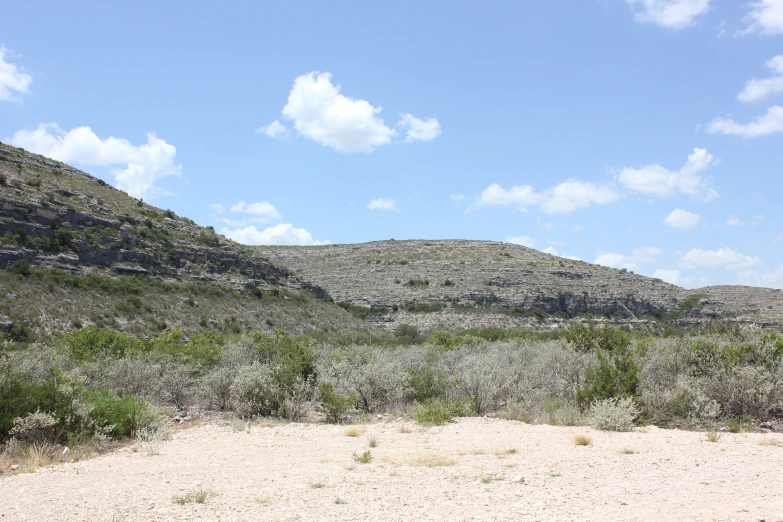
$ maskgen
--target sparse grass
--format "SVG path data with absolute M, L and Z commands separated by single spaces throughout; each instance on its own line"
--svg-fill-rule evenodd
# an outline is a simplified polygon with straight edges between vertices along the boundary
M 783 441 L 774 439 L 763 439 L 758 442 L 759 445 L 764 446 L 783 447 Z
M 375 435 L 371 435 L 368 441 L 368 446 L 372 448 L 373 448 L 377 447 L 378 443 L 377 439 Z
M 584 435 L 576 435 L 572 440 L 575 445 L 582 446 L 587 446 L 591 445 L 592 441 L 592 438 L 588 436 Z
M 334 504 L 341 505 L 347 504 L 347 502 L 341 498 L 340 497 L 336 497 L 334 500 Z
M 370 463 L 373 459 L 373 457 L 369 449 L 360 454 L 354 452 L 353 457 L 354 461 L 362 464 L 366 464 Z
M 249 423 L 243 419 L 237 417 L 233 417 L 230 421 L 230 425 L 233 432 L 241 432 L 249 429 Z
M 200 488 L 190 492 L 185 495 L 181 496 L 175 496 L 173 499 L 174 503 L 181 505 L 191 503 L 195 503 L 204 504 L 207 500 L 211 493 L 204 489 Z
M 636 454 L 637 452 L 632 449 L 626 448 L 620 451 L 621 454 L 631 455 L 632 454 Z
M 145 426 L 136 432 L 136 445 L 143 450 L 145 454 L 149 456 L 158 455 L 163 441 L 167 434 L 165 427 L 161 426 Z
M 343 430 L 344 435 L 351 437 L 358 437 L 362 435 L 366 432 L 366 428 L 362 426 L 349 426 Z
M 491 483 L 504 480 L 503 477 L 495 476 L 484 476 L 479 481 L 483 484 L 491 484 Z
M 326 486 L 326 482 L 325 482 L 317 481 L 319 482 L 314 482 L 310 484 L 310 487 L 313 489 L 321 489 L 325 487 Z
M 721 434 L 715 431 L 711 431 L 713 432 L 708 432 L 706 435 L 706 440 L 709 442 L 716 443 L 720 440 L 721 436 Z
M 438 453 L 433 453 L 431 454 L 425 454 L 411 457 L 401 462 L 403 464 L 413 467 L 445 467 L 455 465 L 458 461 L 450 456 Z M 395 462 L 393 463 L 400 464 L 400 462 Z
M 562 473 L 551 473 L 550 476 L 551 478 L 555 478 L 563 476 L 560 474 Z

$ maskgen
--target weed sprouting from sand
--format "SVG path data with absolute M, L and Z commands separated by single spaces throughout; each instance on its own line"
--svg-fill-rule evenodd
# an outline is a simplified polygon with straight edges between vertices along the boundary
M 158 455 L 160 452 L 160 448 L 166 435 L 166 429 L 162 426 L 150 426 L 139 429 L 136 434 L 136 445 L 140 448 L 149 456 Z
M 711 431 L 713 432 L 708 432 L 706 435 L 706 440 L 709 442 L 716 443 L 720 440 L 721 436 L 721 434 L 715 431 Z
M 360 454 L 354 452 L 353 457 L 354 461 L 363 464 L 367 464 L 371 462 L 373 457 L 369 449 Z
M 372 437 L 371 435 L 368 441 L 368 446 L 372 448 L 373 448 L 377 447 L 378 443 L 377 438 L 373 435 Z
M 317 481 L 319 482 L 314 482 L 310 484 L 310 487 L 313 489 L 321 489 L 325 487 L 326 486 L 326 482 L 324 481 Z
M 358 437 L 364 434 L 366 430 L 361 426 L 351 426 L 346 428 L 345 428 L 343 432 L 345 436 L 352 437 Z
M 485 476 L 481 477 L 480 482 L 483 484 L 490 484 L 494 482 L 501 481 L 503 480 L 503 477 L 495 476 L 491 475 L 489 476 Z
M 575 445 L 582 446 L 587 446 L 591 445 L 593 439 L 588 436 L 584 435 L 578 435 L 573 438 L 573 442 Z
M 346 501 L 339 497 L 336 497 L 334 500 L 334 504 L 341 505 L 343 505 L 347 503 Z
M 230 425 L 233 432 L 241 432 L 247 430 L 249 427 L 249 423 L 243 419 L 234 417 L 230 421 Z
M 632 455 L 630 454 L 634 454 L 638 453 L 634 450 L 629 448 L 625 448 L 620 451 L 621 454 Z
M 201 504 L 205 503 L 210 495 L 210 492 L 204 489 L 199 488 L 190 492 L 185 495 L 181 496 L 175 496 L 173 500 L 177 504 L 182 505 L 190 503 L 197 503 Z
M 783 441 L 779 440 L 771 439 L 763 439 L 758 442 L 759 445 L 764 446 L 783 447 Z

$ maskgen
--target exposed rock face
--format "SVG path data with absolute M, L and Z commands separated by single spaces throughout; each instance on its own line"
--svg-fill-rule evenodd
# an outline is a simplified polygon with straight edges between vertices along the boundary
M 324 300 L 330 297 L 323 289 L 292 276 L 286 268 L 272 264 L 256 252 L 236 244 L 189 220 L 147 205 L 87 174 L 49 159 L 0 143 L 0 174 L 3 182 L 0 187 L 0 269 L 24 259 L 33 265 L 56 268 L 81 273 L 97 270 L 123 275 L 150 275 L 179 280 L 226 285 L 236 289 L 286 287 L 293 290 L 308 289 Z
M 374 320 L 391 325 L 412 320 L 411 313 L 391 312 L 393 306 L 400 310 L 437 312 L 443 316 L 441 324 L 456 319 L 468 325 L 487 325 L 486 314 L 505 315 L 504 325 L 525 322 L 547 316 L 565 318 L 585 314 L 618 320 L 635 316 L 641 320 L 674 322 L 685 325 L 726 318 L 769 326 L 783 324 L 783 291 L 748 287 L 712 287 L 691 291 L 651 278 L 624 271 L 557 257 L 518 245 L 485 241 L 396 241 L 392 240 L 353 245 L 335 245 L 312 247 L 258 247 L 259 251 L 273 261 L 295 269 L 297 274 L 325 288 L 337 302 L 377 309 Z

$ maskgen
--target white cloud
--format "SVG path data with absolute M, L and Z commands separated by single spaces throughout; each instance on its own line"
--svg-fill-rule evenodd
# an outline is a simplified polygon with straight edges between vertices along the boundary
M 177 149 L 151 133 L 147 133 L 147 144 L 135 146 L 125 139 L 110 137 L 102 140 L 88 127 L 78 127 L 66 132 L 55 124 L 42 124 L 34 131 L 20 130 L 11 137 L 11 144 L 63 162 L 94 166 L 108 166 L 125 164 L 125 168 L 116 168 L 109 170 L 115 177 L 117 187 L 135 197 L 160 195 L 166 193 L 154 185 L 162 177 L 171 175 L 181 176 L 181 165 L 173 164 Z
M 706 13 L 709 7 L 710 0 L 627 0 L 628 4 L 633 8 L 637 21 L 656 24 L 667 28 L 678 29 L 686 27 L 693 24 L 695 18 Z
M 687 230 L 696 228 L 701 220 L 701 215 L 682 209 L 675 209 L 664 220 L 665 224 L 672 228 L 684 229 Z
M 630 255 L 625 255 L 620 253 L 600 252 L 593 263 L 614 268 L 625 268 L 629 270 L 638 270 L 642 265 L 653 262 L 662 252 L 659 248 L 651 247 L 635 248 Z
M 681 257 L 679 264 L 685 268 L 722 268 L 730 270 L 740 270 L 762 265 L 763 261 L 759 258 L 745 255 L 725 247 L 718 250 L 712 250 L 692 249 Z
M 531 248 L 536 248 L 539 242 L 533 238 L 529 236 L 506 236 L 505 242 L 519 245 Z
M 778 74 L 778 75 L 761 79 L 753 78 L 747 82 L 744 89 L 737 96 L 740 101 L 747 102 L 751 102 L 758 101 L 768 96 L 783 92 L 783 55 L 777 55 L 766 63 L 766 67 Z
M 581 261 L 582 260 L 578 257 L 565 252 L 561 253 L 553 246 L 550 246 L 542 250 L 542 252 L 555 256 L 564 258 L 577 261 Z
M 378 198 L 370 201 L 366 206 L 368 209 L 375 210 L 383 210 L 390 211 L 397 210 L 396 201 L 392 199 Z
M 231 229 L 221 229 L 222 234 L 239 243 L 250 245 L 295 245 L 302 246 L 330 244 L 330 241 L 324 241 L 314 240 L 310 232 L 302 228 L 295 228 L 291 223 L 281 223 L 260 231 L 255 226 L 251 225 L 244 228 Z
M 348 97 L 340 93 L 341 86 L 332 84 L 330 72 L 314 72 L 296 77 L 282 114 L 283 118 L 291 121 L 297 133 L 309 138 L 322 145 L 347 153 L 360 152 L 369 153 L 379 146 L 391 143 L 398 134 L 396 130 L 386 125 L 381 117 L 382 108 L 362 99 Z M 406 134 L 405 142 L 422 141 L 430 141 L 442 132 L 437 118 L 420 119 L 408 113 L 402 113 L 398 125 Z M 270 124 L 255 131 L 274 138 L 286 135 L 290 130 L 276 119 Z
M 742 285 L 766 287 L 771 288 L 783 289 L 783 263 L 778 267 L 771 270 L 766 270 L 760 273 L 753 270 L 745 270 L 738 272 L 737 277 L 738 278 L 737 283 Z
M 281 219 L 281 215 L 277 209 L 271 204 L 265 201 L 249 203 L 242 200 L 230 207 L 230 211 L 236 213 L 243 213 L 252 215 L 251 221 L 260 222 L 264 222 Z
M 457 201 L 461 201 L 465 199 L 465 195 L 463 194 L 451 194 L 450 197 L 451 200 Z
M 783 240 L 783 233 L 782 233 L 777 236 L 771 241 L 771 244 L 775 244 Z
M 506 189 L 496 183 L 489 186 L 483 191 L 474 205 L 469 209 L 487 206 L 515 206 L 519 211 L 527 212 L 527 207 L 538 206 L 542 212 L 547 214 L 568 213 L 595 204 L 603 205 L 610 204 L 619 199 L 620 195 L 611 185 L 569 180 L 543 192 L 536 192 L 530 185 L 516 186 Z
M 731 215 L 726 221 L 726 225 L 730 226 L 739 227 L 744 226 L 745 222 L 735 215 Z
M 431 117 L 424 120 L 419 119 L 408 113 L 403 113 L 398 124 L 399 127 L 406 131 L 406 142 L 421 141 L 431 141 L 441 134 L 441 128 L 437 119 Z
M 271 138 L 276 138 L 285 136 L 288 132 L 288 128 L 279 122 L 279 120 L 274 120 L 273 122 L 266 126 L 259 127 L 254 131 L 258 134 L 262 133 Z
M 768 135 L 783 131 L 783 106 L 776 105 L 769 108 L 766 113 L 750 123 L 745 124 L 739 123 L 730 118 L 718 118 L 709 123 L 707 127 L 708 132 L 740 136 L 746 138 L 750 138 Z
M 222 205 L 218 203 L 214 203 L 209 205 L 209 208 L 214 212 L 218 214 L 219 214 L 223 213 L 225 209 L 224 209 L 223 205 Z
M 745 32 L 755 32 L 770 35 L 783 33 L 783 0 L 760 0 L 750 4 L 751 9 L 745 18 L 749 25 Z
M 293 121 L 295 129 L 301 134 L 321 144 L 342 152 L 370 152 L 379 146 L 389 143 L 396 132 L 385 125 L 383 120 L 379 115 L 382 110 L 380 106 L 375 107 L 365 100 L 350 98 L 340 94 L 341 86 L 331 84 L 331 73 L 312 72 L 296 78 L 287 103 L 282 112 L 283 116 Z
M 671 171 L 657 164 L 648 164 L 638 169 L 627 167 L 622 169 L 618 177 L 619 184 L 629 191 L 663 197 L 673 197 L 678 191 L 707 200 L 714 199 L 718 194 L 713 190 L 708 188 L 710 180 L 697 174 L 714 164 L 714 157 L 705 149 L 695 148 L 693 153 L 689 156 L 684 166 L 678 171 Z
M 7 101 L 20 101 L 20 95 L 28 93 L 32 78 L 24 69 L 11 62 L 6 61 L 6 54 L 9 51 L 2 45 L 0 45 L 0 100 Z
M 656 269 L 652 277 L 657 278 L 674 285 L 681 285 L 681 272 L 678 270 L 660 269 Z

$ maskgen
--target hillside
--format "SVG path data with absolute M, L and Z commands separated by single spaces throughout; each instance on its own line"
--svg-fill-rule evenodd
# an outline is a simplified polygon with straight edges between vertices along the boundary
M 322 289 L 291 275 L 288 269 L 270 262 L 255 250 L 237 244 L 217 234 L 211 227 L 200 227 L 191 220 L 138 200 L 94 177 L 62 163 L 0 143 L 0 269 L 0 311 L 0 328 L 26 338 L 29 333 L 48 334 L 92 324 L 109 326 L 137 334 L 152 335 L 177 325 L 188 331 L 211 331 L 229 333 L 280 328 L 293 332 L 304 332 L 316 329 L 369 329 L 373 328 L 330 302 Z
M 478 326 L 555 325 L 568 318 L 578 316 L 611 319 L 618 322 L 633 320 L 630 313 L 643 321 L 687 326 L 717 319 L 728 319 L 768 326 L 783 325 L 783 291 L 752 287 L 718 286 L 689 291 L 663 281 L 628 272 L 558 257 L 513 244 L 484 241 L 443 240 L 400 241 L 390 240 L 362 244 L 307 247 L 257 247 L 257 251 L 275 262 L 295 270 L 298 275 L 322 287 L 338 302 L 373 321 L 391 326 L 406 323 L 426 328 L 462 328 Z

